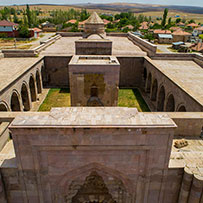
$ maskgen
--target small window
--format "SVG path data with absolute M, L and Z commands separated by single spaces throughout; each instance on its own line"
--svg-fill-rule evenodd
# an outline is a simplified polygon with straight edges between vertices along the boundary
M 91 87 L 91 97 L 98 97 L 98 89 L 95 85 Z

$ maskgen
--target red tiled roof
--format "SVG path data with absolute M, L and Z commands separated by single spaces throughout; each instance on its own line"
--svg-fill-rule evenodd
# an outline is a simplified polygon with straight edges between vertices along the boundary
M 180 22 L 178 23 L 176 24 L 178 25 L 186 25 L 184 23 Z
M 170 30 L 174 31 L 179 30 L 183 30 L 179 27 L 171 27 Z
M 109 22 L 110 24 L 110 21 L 105 19 L 103 19 L 104 24 L 107 25 Z
M 140 27 L 138 28 L 141 29 L 145 30 L 149 29 L 148 24 L 148 22 L 142 22 Z
M 18 26 L 18 24 L 5 20 L 1 20 L 3 21 L 0 21 L 0 26 Z
M 85 21 L 79 22 L 79 25 L 81 25 L 85 24 L 87 20 L 83 20 Z
M 128 28 L 132 30 L 134 27 L 131 25 L 127 25 L 123 28 Z
M 153 31 L 155 35 L 156 34 L 171 34 L 171 31 L 169 30 L 163 30 L 157 29 Z
M 185 36 L 189 35 L 188 36 L 192 34 L 187 32 L 186 32 L 182 30 L 177 30 L 173 32 L 172 35 L 187 35 Z
M 203 26 L 199 27 L 194 30 L 203 31 Z
M 32 29 L 36 32 L 42 32 L 42 30 L 38 28 L 34 28 Z
M 197 43 L 194 47 L 193 45 L 192 50 L 197 51 L 202 51 L 203 49 L 203 43 L 201 42 Z
M 191 23 L 186 26 L 194 27 L 198 27 L 198 24 L 192 23 Z
M 70 23 L 74 24 L 78 21 L 74 19 L 72 19 L 68 21 L 65 23 Z

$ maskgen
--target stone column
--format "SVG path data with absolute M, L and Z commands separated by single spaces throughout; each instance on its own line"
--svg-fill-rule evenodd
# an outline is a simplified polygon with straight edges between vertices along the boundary
M 180 192 L 179 197 L 178 203 L 187 203 L 188 201 L 188 199 L 191 188 L 192 183 L 193 175 L 189 168 L 185 167 L 184 169 L 184 173 L 182 183 Z
M 200 203 L 203 189 L 203 177 L 202 177 L 198 175 L 194 175 L 191 189 L 189 197 L 188 203 Z

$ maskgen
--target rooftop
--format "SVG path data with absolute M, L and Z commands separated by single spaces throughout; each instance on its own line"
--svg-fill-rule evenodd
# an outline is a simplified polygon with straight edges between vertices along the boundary
M 193 98 L 202 105 L 203 105 L 203 69 L 197 64 L 193 61 L 171 60 L 152 60 L 158 65 L 157 68 L 173 81 L 182 89 Z
M 158 34 L 158 37 L 161 38 L 165 38 L 172 39 L 174 37 L 170 34 Z
M 108 37 L 104 38 L 112 41 L 112 54 L 115 55 L 119 56 L 136 55 L 140 55 L 144 56 L 147 54 L 146 53 L 142 51 L 142 50 L 126 37 L 113 37 L 106 36 Z M 81 37 L 61 37 L 61 38 L 41 52 L 42 55 L 57 55 L 55 54 L 62 55 L 71 55 L 75 54 L 75 41 L 82 39 L 84 39 Z
M 0 67 L 0 91 L 1 91 L 11 83 L 25 72 L 31 67 L 39 61 L 41 60 L 41 57 L 35 58 L 37 57 L 28 58 L 30 57 L 25 57 L 23 58 L 1 58 L 0 61 L 1 66 Z
M 1 20 L 3 21 L 0 21 L 0 26 L 18 26 L 18 24 L 5 20 Z
M 175 128 L 176 126 L 174 122 L 169 117 L 167 114 L 159 114 L 159 115 L 152 113 L 138 113 L 137 108 L 117 107 L 71 107 L 67 108 L 52 108 L 48 115 L 43 115 L 39 113 L 33 113 L 33 115 L 20 115 L 16 117 L 10 126 L 12 128 L 25 127 L 23 128 L 54 127 L 63 127 L 70 128 L 75 127 L 81 128 L 90 126 L 94 127 L 115 128 L 119 127 L 124 128 L 129 127 L 134 128 L 132 127 L 147 128 L 157 127 L 164 128 Z
M 179 29 L 179 30 L 174 31 L 172 34 L 173 35 L 187 35 L 185 36 L 189 35 L 188 36 L 192 35 L 192 34 Z
M 90 17 L 86 20 L 85 24 L 104 24 L 104 21 L 100 18 L 96 12 L 93 12 Z

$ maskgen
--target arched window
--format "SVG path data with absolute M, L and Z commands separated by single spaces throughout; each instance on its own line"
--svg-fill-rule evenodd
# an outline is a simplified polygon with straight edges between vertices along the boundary
M 3 103 L 0 103 L 0 111 L 8 111 L 8 110 L 7 106 Z
M 186 112 L 186 107 L 183 105 L 181 105 L 178 109 L 177 111 L 180 112 Z

